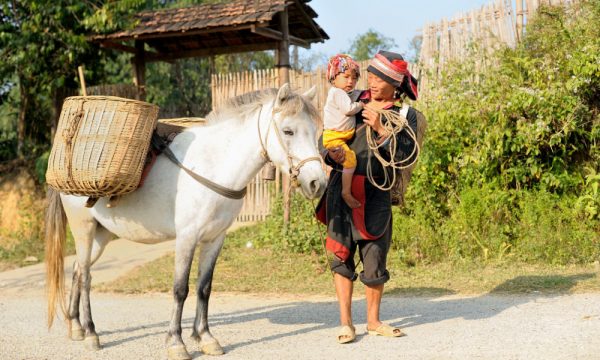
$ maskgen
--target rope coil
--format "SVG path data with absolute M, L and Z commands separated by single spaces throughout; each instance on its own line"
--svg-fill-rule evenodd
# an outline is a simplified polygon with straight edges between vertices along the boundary
M 409 125 L 407 118 L 399 112 L 394 110 L 379 109 L 369 108 L 373 111 L 377 112 L 380 117 L 382 125 L 389 139 L 389 150 L 390 160 L 388 161 L 381 155 L 380 150 L 386 142 L 377 143 L 373 135 L 373 131 L 371 127 L 367 125 L 366 132 L 366 136 L 369 154 L 367 161 L 367 177 L 371 184 L 381 190 L 386 191 L 391 190 L 397 182 L 397 171 L 405 169 L 410 167 L 416 163 L 420 154 L 420 147 L 418 143 L 416 134 Z M 396 135 L 405 130 L 414 143 L 413 149 L 407 159 L 395 161 L 398 141 Z M 391 179 L 388 171 L 384 171 L 384 179 L 381 184 L 377 183 L 372 173 L 371 160 L 373 155 L 385 169 L 392 169 Z M 409 160 L 416 154 L 412 161 Z

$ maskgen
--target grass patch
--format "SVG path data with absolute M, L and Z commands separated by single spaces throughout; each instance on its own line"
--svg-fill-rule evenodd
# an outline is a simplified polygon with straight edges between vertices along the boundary
M 386 285 L 386 295 L 421 296 L 456 294 L 479 294 L 483 293 L 504 294 L 549 293 L 575 293 L 600 291 L 600 265 L 576 265 L 568 266 L 527 264 L 515 262 L 447 262 L 425 265 L 407 266 L 399 252 L 391 252 L 388 260 L 391 279 Z M 309 255 L 277 251 L 267 248 L 245 248 L 238 233 L 253 232 L 252 228 L 244 228 L 231 235 L 231 243 L 227 240 L 216 267 L 213 285 L 213 291 L 222 292 L 304 295 L 334 295 L 332 276 L 325 264 L 324 256 L 314 253 Z M 170 254 L 136 269 L 115 281 L 97 286 L 97 290 L 108 292 L 136 293 L 153 292 L 170 292 L 172 288 L 174 260 L 174 255 Z M 194 262 L 190 284 L 190 290 L 195 288 L 197 265 Z M 357 283 L 355 293 L 360 296 L 364 294 L 364 285 Z

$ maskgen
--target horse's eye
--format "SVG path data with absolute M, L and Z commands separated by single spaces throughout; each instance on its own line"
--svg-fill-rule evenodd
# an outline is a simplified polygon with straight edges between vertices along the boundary
M 284 129 L 283 132 L 286 136 L 293 136 L 294 134 L 294 132 L 293 131 L 288 129 Z

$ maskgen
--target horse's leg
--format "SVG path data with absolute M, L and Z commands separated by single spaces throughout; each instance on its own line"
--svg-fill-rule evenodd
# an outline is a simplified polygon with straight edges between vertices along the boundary
M 81 272 L 77 260 L 75 260 L 73 264 L 73 271 L 72 284 L 70 292 L 69 304 L 68 306 L 69 324 L 68 335 L 71 340 L 80 341 L 84 339 L 84 332 L 79 319 L 79 306 L 80 302 L 81 280 Z
M 105 234 L 98 225 L 98 223 L 89 212 L 84 212 L 70 213 L 69 209 L 65 208 L 70 222 L 76 248 L 78 268 L 78 275 L 75 276 L 75 280 L 79 282 L 79 286 L 75 286 L 76 290 L 71 295 L 71 305 L 69 310 L 73 309 L 74 313 L 77 306 L 77 290 L 79 290 L 79 294 L 81 305 L 81 328 L 84 335 L 86 347 L 92 350 L 99 350 L 100 346 L 99 339 L 92 318 L 90 300 L 91 276 L 90 269 L 92 262 L 92 250 L 97 238 L 97 232 L 104 235 L 100 239 L 108 238 L 110 236 Z M 77 333 L 77 320 L 70 325 Z M 99 256 L 104 246 L 98 246 L 97 256 Z
M 167 338 L 168 350 L 168 360 L 175 360 L 191 359 L 189 354 L 181 337 L 182 330 L 181 325 L 183 306 L 189 292 L 189 280 L 190 270 L 196 245 L 195 239 L 191 238 L 182 239 L 179 236 L 176 240 L 175 263 L 174 285 L 173 290 L 174 304 Z
M 73 274 L 68 311 L 69 317 L 69 336 L 71 340 L 78 341 L 84 340 L 84 332 L 79 319 L 80 315 L 79 310 L 81 290 L 81 277 L 82 279 L 81 270 L 78 260 L 75 260 L 73 266 Z M 109 232 L 99 224 L 96 227 L 94 239 L 92 246 L 90 258 L 92 266 L 100 256 L 108 243 L 113 237 L 111 233 Z
M 212 280 L 216 261 L 224 243 L 225 233 L 223 233 L 210 243 L 202 243 L 199 258 L 197 288 L 197 305 L 196 314 L 192 336 L 199 344 L 201 351 L 208 355 L 222 355 L 224 352 L 218 341 L 212 335 L 209 330 L 208 321 L 208 303 L 211 292 Z

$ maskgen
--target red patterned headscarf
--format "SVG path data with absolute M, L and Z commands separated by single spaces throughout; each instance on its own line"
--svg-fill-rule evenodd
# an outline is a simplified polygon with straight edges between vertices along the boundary
M 408 64 L 400 54 L 386 51 L 379 51 L 369 63 L 367 70 L 381 78 L 383 80 L 406 93 L 408 97 L 415 101 L 418 97 L 417 80 L 411 75 L 408 69 Z
M 360 77 L 360 67 L 358 63 L 349 55 L 345 54 L 338 54 L 331 57 L 328 62 L 327 71 L 327 77 L 328 81 L 332 82 L 338 74 L 350 70 L 356 74 L 357 78 Z

